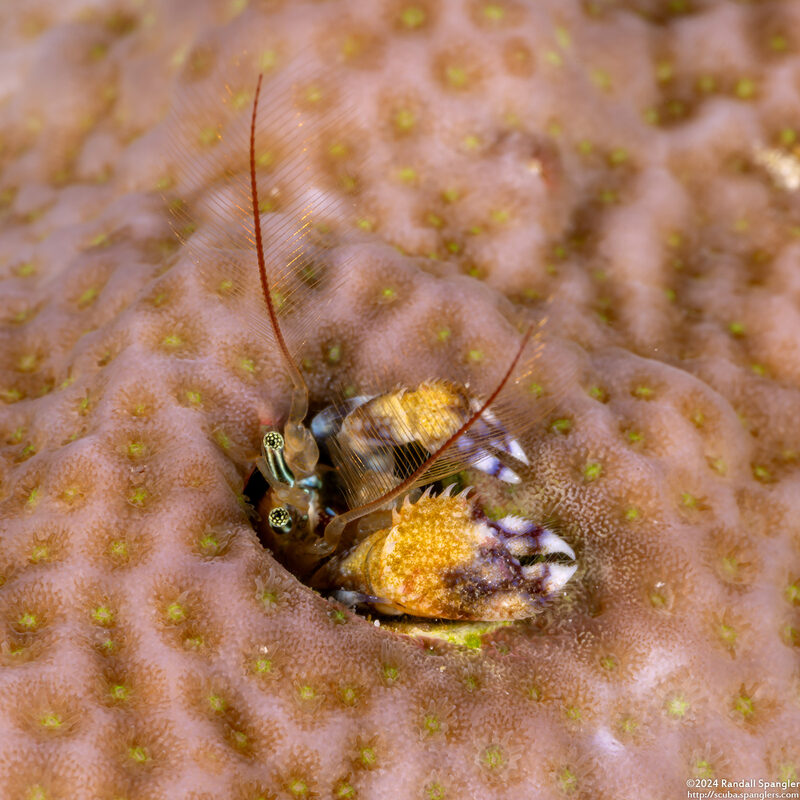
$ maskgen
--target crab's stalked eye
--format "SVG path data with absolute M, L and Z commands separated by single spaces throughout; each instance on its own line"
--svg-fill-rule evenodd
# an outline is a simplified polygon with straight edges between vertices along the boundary
M 281 450 L 284 448 L 284 439 L 280 432 L 273 430 L 265 432 L 263 439 L 264 449 Z
M 273 487 L 277 483 L 290 487 L 294 486 L 295 478 L 285 459 L 284 452 L 284 438 L 278 431 L 270 430 L 265 433 L 262 442 L 262 453 L 270 474 L 265 476 Z
M 271 510 L 268 516 L 268 522 L 272 530 L 277 534 L 283 535 L 287 534 L 291 531 L 293 526 L 291 516 L 287 509 L 283 507 L 276 507 Z

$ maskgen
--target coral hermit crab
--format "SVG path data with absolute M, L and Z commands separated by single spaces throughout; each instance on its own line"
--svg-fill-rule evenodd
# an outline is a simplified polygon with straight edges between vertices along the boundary
M 284 329 L 285 319 L 308 303 L 308 293 L 322 282 L 320 263 L 330 259 L 331 204 L 307 199 L 291 212 L 283 206 L 283 243 L 275 215 L 263 234 L 257 175 L 259 169 L 258 114 L 262 77 L 258 78 L 249 124 L 249 186 L 240 184 L 233 197 L 223 196 L 226 206 L 236 208 L 251 248 L 248 256 L 218 249 L 237 270 L 252 269 L 252 245 L 256 252 L 263 302 L 258 322 L 250 311 L 251 326 L 274 343 L 292 383 L 291 408 L 282 429 L 264 429 L 257 474 L 263 477 L 261 498 L 253 497 L 252 477 L 245 491 L 257 505 L 259 536 L 277 559 L 307 584 L 350 605 L 365 605 L 380 614 L 472 621 L 514 620 L 533 616 L 551 596 L 563 588 L 577 568 L 572 548 L 549 528 L 521 516 L 492 517 L 484 511 L 475 491 L 453 477 L 477 468 L 505 484 L 517 483 L 530 468 L 522 447 L 510 432 L 528 429 L 540 418 L 513 395 L 541 346 L 541 336 L 530 323 L 501 378 L 482 400 L 465 384 L 435 376 L 409 387 L 369 386 L 367 391 L 344 393 L 306 422 L 309 412 L 309 390 L 299 366 L 302 342 L 295 344 Z M 293 119 L 289 128 L 296 133 L 303 124 Z M 246 201 L 249 219 L 241 213 Z M 277 187 L 282 177 L 272 176 Z

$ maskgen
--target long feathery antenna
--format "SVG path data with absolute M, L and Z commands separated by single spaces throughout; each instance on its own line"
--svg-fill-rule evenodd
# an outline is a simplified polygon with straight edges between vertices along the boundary
M 344 529 L 350 522 L 380 508 L 411 488 L 432 464 L 472 426 L 492 404 L 506 385 L 518 363 L 520 358 L 532 335 L 535 325 L 531 323 L 523 337 L 517 352 L 500 382 L 479 408 L 435 451 L 398 485 L 372 501 L 339 515 L 329 522 L 325 530 L 325 548 L 336 547 Z
M 300 371 L 291 355 L 278 321 L 267 274 L 264 254 L 257 186 L 255 161 L 255 131 L 259 99 L 263 76 L 259 74 L 254 98 L 250 129 L 250 147 L 249 151 L 251 192 L 255 241 L 262 292 L 272 328 L 274 332 L 280 349 L 287 366 L 294 389 L 291 406 L 290 419 L 299 423 L 306 417 L 308 403 L 308 389 Z

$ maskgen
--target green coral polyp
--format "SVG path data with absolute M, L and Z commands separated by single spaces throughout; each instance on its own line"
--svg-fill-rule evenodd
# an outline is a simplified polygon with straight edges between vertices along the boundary
M 424 10 L 418 6 L 408 6 L 400 13 L 400 20 L 403 26 L 411 30 L 419 28 L 426 22 L 427 16 Z
M 393 665 L 386 664 L 382 666 L 381 671 L 383 679 L 387 684 L 392 685 L 398 681 L 400 674 L 399 669 Z
M 250 747 L 251 743 L 250 739 L 245 732 L 237 730 L 231 730 L 231 739 L 234 745 L 237 749 L 244 750 Z
M 45 544 L 41 544 L 33 547 L 30 552 L 28 558 L 29 562 L 33 564 L 40 563 L 46 561 L 50 558 L 50 548 Z
M 178 333 L 168 335 L 162 340 L 162 344 L 165 348 L 172 349 L 176 349 L 180 347 L 184 344 L 184 340 Z
M 0 396 L 8 403 L 15 403 L 19 401 L 23 398 L 23 393 L 15 387 L 0 390 Z
M 632 736 L 638 732 L 640 724 L 634 717 L 625 716 L 619 722 L 619 729 L 622 734 L 628 736 Z
M 695 776 L 701 778 L 714 778 L 716 774 L 713 764 L 708 759 L 699 759 L 692 764 L 692 771 Z
M 116 702 L 126 702 L 130 697 L 131 692 L 129 688 L 123 684 L 114 684 L 109 687 L 109 694 L 112 700 Z
M 483 767 L 491 771 L 497 771 L 503 769 L 507 764 L 507 758 L 501 747 L 497 745 L 490 745 L 482 752 L 480 760 Z
M 92 237 L 87 245 L 91 248 L 99 248 L 104 246 L 108 244 L 110 240 L 110 234 L 103 232 L 101 232 Z
M 113 611 L 107 606 L 100 606 L 92 610 L 91 615 L 92 620 L 97 624 L 103 626 L 110 626 L 114 624 L 115 618 Z
M 69 486 L 62 492 L 61 497 L 66 503 L 71 504 L 73 503 L 82 497 L 83 492 L 79 486 Z
M 358 760 L 361 767 L 367 769 L 374 769 L 378 764 L 377 755 L 374 748 L 369 746 L 365 746 L 360 749 L 359 754 L 359 758 Z
M 409 133 L 417 123 L 417 116 L 410 108 L 401 108 L 396 111 L 394 115 L 394 125 L 397 130 L 402 133 Z
M 564 60 L 562 54 L 554 50 L 546 50 L 544 53 L 544 57 L 548 64 L 555 67 L 559 67 L 563 66 Z
M 136 487 L 131 493 L 128 499 L 131 504 L 138 507 L 142 507 L 145 505 L 148 498 L 148 491 L 143 487 Z
M 221 135 L 216 127 L 207 127 L 200 131 L 199 142 L 205 147 L 216 145 L 221 138 Z
M 187 612 L 183 605 L 177 602 L 173 602 L 166 607 L 165 612 L 165 616 L 168 622 L 175 624 L 184 622 L 187 617 Z
M 26 432 L 26 430 L 23 426 L 18 427 L 8 436 L 7 441 L 10 444 L 16 444 L 22 441 L 22 439 Z
M 720 571 L 724 579 L 730 582 L 738 582 L 742 576 L 742 569 L 745 565 L 734 555 L 725 556 L 720 559 Z
M 746 329 L 744 324 L 740 321 L 734 321 L 729 323 L 728 328 L 729 332 L 733 335 L 739 337 L 744 336 Z
M 33 444 L 28 444 L 21 450 L 21 460 L 25 460 L 33 455 L 37 452 L 37 447 Z
M 128 543 L 124 540 L 113 540 L 109 545 L 108 552 L 111 557 L 116 560 L 126 560 L 129 555 Z
M 543 692 L 541 688 L 538 684 L 532 684 L 527 687 L 525 694 L 527 698 L 533 702 L 537 703 L 542 701 L 543 697 Z
M 142 765 L 150 761 L 151 757 L 146 747 L 139 745 L 133 745 L 128 748 L 128 756 L 132 762 L 138 765 Z
M 78 307 L 82 309 L 87 307 L 93 303 L 99 292 L 98 288 L 94 286 L 91 286 L 84 291 L 79 297 L 77 301 Z
M 773 478 L 772 472 L 764 465 L 754 464 L 752 468 L 753 477 L 758 481 L 764 483 L 772 482 Z
M 262 675 L 266 675 L 272 672 L 273 664 L 271 659 L 264 657 L 258 657 L 253 664 L 253 669 L 256 674 Z
M 619 667 L 619 662 L 616 656 L 612 655 L 605 655 L 600 660 L 600 664 L 602 668 L 608 672 L 615 672 Z
M 753 699 L 748 695 L 743 693 L 735 697 L 733 701 L 732 708 L 735 714 L 745 720 L 751 719 L 755 713 L 755 705 Z
M 309 702 L 317 699 L 318 695 L 316 691 L 313 686 L 307 685 L 302 685 L 297 690 L 299 699 L 304 702 Z
M 317 105 L 321 103 L 325 97 L 325 94 L 322 88 L 318 85 L 312 85 L 307 87 L 304 93 L 304 97 L 307 103 L 313 105 Z
M 618 166 L 623 164 L 628 161 L 629 155 L 628 151 L 623 148 L 616 148 L 610 152 L 608 156 L 608 163 L 612 166 Z
M 332 608 L 329 613 L 329 617 L 331 621 L 338 625 L 346 624 L 348 620 L 347 616 L 343 610 L 339 608 Z
M 560 791 L 567 795 L 571 794 L 577 790 L 579 785 L 577 773 L 572 768 L 565 766 L 558 771 L 556 775 L 556 783 Z
M 40 725 L 47 730 L 55 731 L 60 729 L 63 726 L 64 722 L 61 716 L 55 712 L 48 712 L 40 718 Z
M 302 798 L 309 796 L 309 785 L 302 779 L 298 778 L 294 778 L 289 780 L 286 787 L 288 791 L 293 797 Z
M 438 782 L 434 782 L 427 785 L 425 789 L 425 794 L 426 800 L 446 800 L 447 794 L 444 786 Z
M 206 555 L 215 555 L 219 549 L 220 543 L 215 536 L 208 534 L 204 534 L 198 541 L 198 548 Z
M 28 353 L 21 356 L 17 363 L 17 369 L 21 372 L 31 372 L 35 370 L 38 363 L 38 357 L 33 353 Z
M 416 169 L 410 166 L 404 166 L 397 169 L 396 174 L 397 179 L 402 183 L 410 184 L 416 182 L 418 178 L 418 174 Z
M 602 464 L 598 462 L 589 462 L 584 465 L 583 472 L 584 480 L 588 482 L 592 482 L 600 478 L 603 472 Z
M 212 712 L 216 713 L 220 713 L 225 710 L 227 705 L 224 698 L 220 695 L 212 692 L 207 698 L 208 705 Z
M 450 64 L 445 67 L 445 76 L 447 81 L 451 87 L 460 89 L 468 87 L 469 81 L 468 74 L 464 67 L 457 64 Z
M 358 703 L 360 692 L 356 687 L 350 686 L 344 686 L 340 688 L 339 697 L 343 705 L 350 707 L 357 705 Z
M 738 641 L 738 632 L 734 627 L 726 623 L 720 623 L 718 627 L 718 634 L 723 644 L 732 649 L 735 647 Z
M 334 797 L 337 800 L 352 800 L 357 796 L 354 787 L 348 781 L 337 784 L 334 790 Z
M 675 719 L 683 719 L 688 713 L 691 707 L 690 703 L 681 695 L 676 695 L 669 698 L 668 699 L 665 705 L 666 712 L 669 717 Z
M 147 449 L 146 445 L 140 441 L 135 441 L 130 443 L 127 448 L 127 453 L 130 457 L 135 458 L 139 458 L 146 454 Z
M 720 475 L 725 475 L 727 472 L 727 463 L 724 458 L 719 457 L 717 458 L 711 458 L 709 461 L 709 465 L 713 471 Z
M 326 361 L 332 365 L 338 364 L 342 358 L 342 348 L 341 344 L 336 343 L 329 346 L 325 354 Z
M 749 100 L 754 98 L 757 92 L 757 84 L 753 79 L 745 77 L 738 80 L 735 85 L 734 92 L 739 99 L 745 100 Z
M 436 337 L 439 342 L 444 342 L 448 341 L 452 334 L 451 330 L 447 327 L 441 327 L 436 332 Z
M 680 502 L 683 507 L 687 509 L 694 510 L 699 507 L 699 499 L 693 494 L 689 492 L 683 492 L 680 496 Z
M 37 615 L 31 612 L 24 612 L 18 619 L 18 627 L 23 630 L 30 631 L 36 630 L 40 626 L 40 621 Z
M 232 442 L 229 436 L 223 431 L 223 430 L 219 429 L 215 432 L 214 437 L 218 444 L 225 450 L 231 449 Z
M 441 732 L 441 723 L 437 716 L 433 714 L 426 714 L 423 718 L 423 730 L 428 734 L 433 734 Z
M 781 636 L 784 642 L 787 646 L 795 648 L 800 647 L 800 628 L 799 628 L 791 623 L 786 623 L 781 630 Z
M 257 596 L 260 603 L 265 609 L 272 609 L 278 604 L 278 593 L 273 590 L 265 589 L 260 591 Z

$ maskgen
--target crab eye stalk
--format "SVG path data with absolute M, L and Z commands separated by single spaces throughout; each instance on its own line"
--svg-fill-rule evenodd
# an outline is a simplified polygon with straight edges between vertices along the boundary
M 268 519 L 268 523 L 273 531 L 277 534 L 282 535 L 288 534 L 292 529 L 292 519 L 290 514 L 285 507 L 276 507 L 269 512 Z
M 265 432 L 263 439 L 263 444 L 266 449 L 283 450 L 284 446 L 284 439 L 280 432 L 273 430 Z
M 279 432 L 274 430 L 265 432 L 262 442 L 262 452 L 271 474 L 279 483 L 292 487 L 295 483 L 295 479 L 293 474 L 286 462 L 284 455 L 284 438 Z

